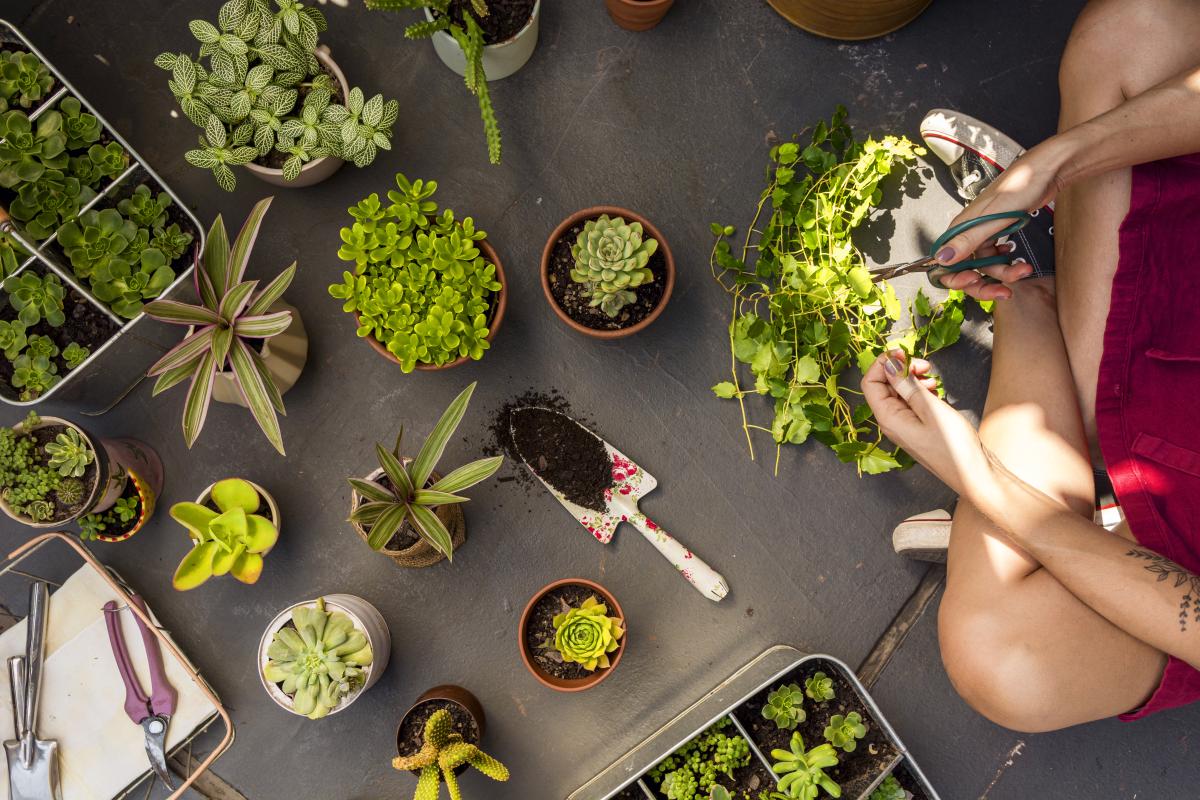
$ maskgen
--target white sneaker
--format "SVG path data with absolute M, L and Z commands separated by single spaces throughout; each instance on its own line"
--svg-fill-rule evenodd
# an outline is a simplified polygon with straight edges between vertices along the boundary
M 941 508 L 905 519 L 892 531 L 893 546 L 896 553 L 909 559 L 939 563 L 945 563 L 950 539 L 952 515 Z

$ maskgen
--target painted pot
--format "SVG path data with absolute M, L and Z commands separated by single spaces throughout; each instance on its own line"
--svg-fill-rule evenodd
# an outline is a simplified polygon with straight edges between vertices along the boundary
M 669 244 L 658 228 L 642 215 L 621 207 L 604 205 L 582 209 L 569 216 L 558 225 L 550 235 L 543 249 L 540 267 L 541 282 L 545 298 L 556 315 L 570 327 L 578 332 L 593 338 L 605 340 L 617 339 L 633 335 L 645 329 L 659 317 L 671 298 L 676 278 L 675 262 Z M 579 223 L 597 218 L 603 214 L 622 217 L 629 222 L 639 222 L 647 234 L 657 240 L 664 258 L 666 273 L 663 294 L 658 304 L 649 315 L 637 323 L 628 327 L 612 330 L 600 330 L 589 327 L 571 318 L 559 304 L 552 293 L 549 276 L 551 260 L 556 243 L 566 232 Z
M 518 648 L 525 666 L 541 685 L 563 692 L 578 692 L 592 688 L 608 678 L 618 665 L 628 645 L 629 634 L 624 613 L 616 599 L 609 591 L 599 584 L 582 578 L 571 578 L 552 582 L 535 593 L 524 609 L 518 627 Z M 526 635 L 532 612 L 540 600 L 550 592 L 564 586 L 580 586 L 589 590 L 608 607 L 608 615 L 620 619 L 625 632 L 620 639 L 620 645 L 610 656 L 610 667 L 599 669 L 584 677 L 576 679 L 559 678 L 544 671 L 529 654 L 526 642 Z
M 392 550 L 385 547 L 377 552 L 389 557 L 400 566 L 412 568 L 426 568 L 445 560 L 445 556 L 429 544 L 423 539 L 418 537 L 417 542 L 404 550 Z M 461 504 L 448 504 L 435 507 L 434 512 L 451 535 L 453 548 L 456 552 L 466 542 L 466 531 L 465 516 Z M 352 526 L 361 539 L 366 543 L 369 538 L 369 533 L 360 523 L 352 522 Z M 357 508 L 364 498 L 352 489 L 351 502 L 351 511 Z M 363 478 L 368 481 L 376 481 L 385 474 L 380 467 Z M 430 477 L 430 482 L 435 482 L 443 476 L 435 471 Z M 408 465 L 412 459 L 406 457 L 401 459 L 403 464 Z
M 494 295 L 492 312 L 489 321 L 489 332 L 486 339 L 489 343 L 493 342 L 500 328 L 506 310 L 508 286 L 502 264 L 495 251 L 486 239 L 476 243 L 485 259 L 495 265 L 495 276 L 502 288 Z M 467 363 L 472 360 L 467 356 L 462 356 L 453 361 L 440 365 L 416 363 L 415 369 L 421 371 L 434 371 L 450 369 Z M 364 338 L 368 345 L 384 358 L 398 365 L 402 362 L 389 351 L 385 345 L 372 335 Z M 361 326 L 361 318 L 357 310 L 354 314 L 356 322 Z
M 139 516 L 133 527 L 124 533 L 113 535 L 98 533 L 95 537 L 101 541 L 112 543 L 125 541 L 141 530 L 153 515 L 156 508 L 157 499 L 161 492 L 161 474 L 156 487 L 151 485 L 148 480 L 132 469 L 127 469 L 127 475 L 137 492 L 139 503 Z
M 263 166 L 252 162 L 246 164 L 242 167 L 259 179 L 269 184 L 287 188 L 302 188 L 314 185 L 327 179 L 339 170 L 345 162 L 339 158 L 330 155 L 313 159 L 303 165 L 296 179 L 289 181 L 284 179 L 282 169 Z M 314 52 L 318 62 L 334 76 L 341 88 L 343 101 L 349 96 L 350 88 L 343 73 L 331 57 L 329 47 L 320 44 Z
M 337 706 L 330 710 L 329 715 L 339 713 L 354 702 L 376 683 L 385 671 L 390 659 L 391 643 L 390 632 L 383 617 L 375 607 L 363 598 L 348 594 L 331 594 L 323 596 L 326 610 L 344 613 L 351 618 L 355 627 L 364 633 L 372 650 L 373 662 L 365 668 L 364 683 L 358 690 L 342 699 Z M 292 698 L 283 692 L 279 685 L 267 680 L 263 671 L 268 661 L 267 652 L 275 633 L 290 622 L 292 611 L 300 607 L 316 608 L 316 599 L 291 605 L 277 614 L 263 633 L 258 648 L 258 675 L 264 688 L 275 703 L 291 713 L 296 714 Z
M 529 20 L 523 28 L 510 38 L 502 42 L 485 45 L 482 57 L 484 72 L 489 82 L 505 78 L 518 71 L 531 57 L 538 42 L 541 0 L 536 1 Z M 436 53 L 444 64 L 461 77 L 466 75 L 466 59 L 458 43 L 446 31 L 437 31 L 431 39 Z M 434 17 L 429 8 L 424 8 L 427 21 L 433 21 Z
M 64 427 L 76 430 L 94 455 L 94 472 L 91 485 L 85 488 L 84 499 L 74 513 L 62 518 L 41 521 L 37 521 L 17 513 L 0 494 L 0 510 L 11 519 L 24 525 L 40 529 L 57 527 L 94 511 L 102 511 L 112 506 L 124 490 L 125 472 L 119 465 L 112 462 L 102 440 L 92 436 L 81 427 L 63 418 L 40 416 L 37 425 L 27 432 L 24 421 L 12 427 L 19 433 L 26 433 L 50 427 Z
M 788 21 L 804 30 L 825 37 L 842 40 L 859 40 L 879 37 L 899 29 L 920 15 L 930 4 L 932 0 L 768 0 L 769 4 Z
M 396 738 L 398 756 L 410 756 L 414 754 L 402 750 L 401 734 L 410 718 L 419 713 L 427 702 L 437 700 L 449 702 L 457 706 L 472 718 L 478 734 L 478 740 L 467 742 L 478 745 L 482 739 L 486 726 L 486 717 L 482 705 L 472 693 L 460 686 L 447 684 L 433 687 L 422 694 L 403 716 L 397 728 Z M 457 776 L 466 770 L 466 764 L 454 770 Z
M 605 0 L 607 9 L 613 20 L 621 27 L 628 30 L 637 31 L 649 30 L 657 25 L 663 18 L 673 5 L 674 0 Z
M 292 312 L 292 322 L 286 330 L 277 336 L 264 340 L 261 353 L 268 371 L 282 396 L 295 385 L 305 367 L 308 350 L 308 337 L 301 315 L 296 307 L 281 299 L 269 306 L 268 313 L 287 310 Z M 247 406 L 232 370 L 225 370 L 215 374 L 212 396 L 218 402 Z

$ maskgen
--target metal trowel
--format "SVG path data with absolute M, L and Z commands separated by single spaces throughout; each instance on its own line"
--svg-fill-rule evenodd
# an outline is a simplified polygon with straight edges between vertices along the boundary
M 552 409 L 530 406 L 513 410 L 510 419 L 510 434 L 516 447 L 517 438 L 511 420 L 523 412 L 535 410 L 558 415 L 571 424 L 577 426 L 602 443 L 608 455 L 612 471 L 612 484 L 603 492 L 608 508 L 602 513 L 571 502 L 539 473 L 530 460 L 536 462 L 538 454 L 518 452 L 525 465 L 564 507 L 599 542 L 606 544 L 611 541 L 619 524 L 624 521 L 632 524 L 673 565 L 683 578 L 709 599 L 720 602 L 728 592 L 728 585 L 722 576 L 638 510 L 638 500 L 657 487 L 657 480 L 622 453 L 570 417 Z
M 29 616 L 27 620 L 27 648 L 24 658 L 16 657 L 8 659 L 13 696 L 16 739 L 4 743 L 9 773 L 10 800 L 61 800 L 57 741 L 37 739 L 38 710 L 47 631 L 49 594 L 46 582 L 36 581 L 31 586 Z

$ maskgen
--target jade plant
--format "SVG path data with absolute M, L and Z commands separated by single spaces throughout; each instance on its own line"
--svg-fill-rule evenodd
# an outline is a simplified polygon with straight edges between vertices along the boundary
M 277 414 L 285 413 L 282 397 L 258 349 L 262 341 L 283 333 L 292 324 L 291 310 L 269 311 L 273 303 L 281 298 L 296 273 L 295 261 L 260 290 L 258 281 L 244 279 L 255 239 L 272 198 L 266 198 L 255 205 L 231 247 L 220 214 L 210 228 L 202 257 L 198 261 L 193 275 L 200 304 L 158 299 L 145 305 L 145 314 L 164 322 L 188 326 L 188 336 L 147 370 L 149 376 L 158 376 L 153 391 L 154 396 L 190 378 L 182 425 L 186 444 L 191 447 L 204 425 L 217 372 L 231 373 L 260 428 L 278 452 L 284 452 Z
M 137 519 L 140 513 L 140 500 L 137 496 L 117 498 L 114 505 L 104 512 L 85 515 L 79 519 L 80 530 L 80 538 L 84 540 L 97 540 L 103 535 L 114 535 L 119 529 L 125 530 L 129 529 L 129 524 Z M 60 486 L 59 495 L 63 490 Z
M 65 477 L 80 477 L 84 475 L 88 466 L 94 462 L 95 454 L 88 442 L 84 440 L 79 431 L 73 428 L 69 428 L 64 432 L 57 434 L 54 441 L 47 443 L 44 448 L 49 457 L 48 465 L 58 470 L 59 474 Z
M 656 783 L 660 793 L 670 800 L 699 800 L 708 796 L 721 777 L 732 778 L 735 770 L 748 765 L 753 757 L 748 743 L 740 734 L 728 735 L 722 730 L 731 724 L 728 718 L 723 718 L 695 737 L 657 764 L 649 773 L 650 780 Z
M 72 427 L 42 447 L 32 432 L 42 421 L 36 413 L 30 412 L 20 426 L 0 429 L 0 496 L 16 516 L 39 522 L 64 517 L 64 512 L 72 512 L 83 502 L 86 488 L 78 477 L 86 473 L 87 466 L 94 462 L 95 454 L 88 443 Z
M 827 742 L 806 751 L 800 732 L 794 732 L 789 743 L 790 750 L 772 749 L 771 756 L 774 761 L 772 771 L 781 776 L 777 791 L 771 793 L 772 800 L 816 800 L 822 789 L 831 797 L 841 798 L 841 787 L 823 771 L 837 765 L 839 760 L 834 748 Z
M 870 795 L 869 800 L 906 800 L 908 795 L 894 775 L 889 775 Z
M 367 540 L 372 549 L 381 550 L 403 526 L 409 525 L 423 541 L 450 560 L 454 557 L 452 536 L 435 513 L 437 506 L 466 502 L 467 498 L 456 494 L 492 476 L 504 462 L 502 456 L 480 459 L 453 470 L 440 479 L 431 479 L 436 466 L 465 413 L 476 384 L 472 383 L 451 402 L 412 461 L 405 462 L 400 456 L 403 433 L 402 428 L 392 451 L 377 443 L 375 449 L 379 465 L 390 486 L 385 486 L 377 480 L 349 479 L 349 483 L 363 500 L 351 513 L 350 520 L 368 531 Z
M 555 634 L 553 641 L 542 645 L 547 649 L 552 648 L 565 663 L 577 663 L 589 672 L 610 667 L 609 655 L 617 650 L 624 632 L 621 619 L 608 616 L 608 608 L 594 596 L 590 596 L 577 607 L 568 609 L 552 618 Z
M 487 0 L 471 0 L 469 8 L 462 7 L 460 14 L 456 16 L 449 0 L 366 0 L 366 7 L 374 10 L 399 11 L 428 9 L 432 13 L 433 21 L 424 20 L 410 24 L 405 30 L 405 37 L 411 40 L 428 38 L 443 31 L 452 37 L 462 51 L 466 64 L 464 79 L 467 89 L 476 97 L 485 132 L 490 162 L 498 165 L 501 160 L 501 135 L 492 104 L 483 62 L 484 36 L 478 19 L 489 15 Z
M 16 110 L 10 110 L 0 115 L 0 187 L 13 188 L 19 184 L 38 180 L 47 169 L 61 170 L 69 165 L 69 155 L 66 149 L 67 136 L 62 128 L 63 118 L 60 112 L 52 110 L 39 116 L 36 121 L 31 121 L 26 113 Z
M 426 721 L 421 750 L 410 756 L 397 756 L 391 763 L 396 770 L 417 771 L 419 776 L 414 800 L 438 800 L 441 782 L 445 782 L 451 800 L 461 800 L 462 796 L 458 783 L 458 771 L 466 764 L 493 780 L 503 782 L 509 780 L 509 771 L 501 762 L 483 752 L 475 745 L 464 741 L 461 735 L 453 731 L 451 714 L 446 709 L 438 709 Z
M 376 95 L 368 99 L 357 86 L 340 98 L 341 88 L 315 57 L 320 33 L 328 28 L 322 11 L 293 0 L 229 0 L 220 7 L 216 25 L 204 20 L 192 20 L 188 27 L 200 45 L 198 55 L 163 53 L 153 63 L 172 74 L 167 84 L 187 118 L 202 130 L 198 147 L 184 154 L 188 163 L 211 171 L 219 187 L 232 192 L 237 180 L 231 167 L 266 161 L 274 153 L 287 154 L 282 170 L 285 180 L 294 180 L 308 159 L 330 155 L 365 167 L 374 160 L 379 150 L 391 150 L 391 129 L 399 113 L 398 102 Z M 305 116 L 304 107 L 319 107 L 317 120 Z M 294 121 L 304 123 L 302 132 Z
M 17 313 L 19 321 L 28 328 L 32 328 L 44 319 L 51 327 L 61 327 L 65 321 L 64 305 L 65 289 L 60 278 L 52 274 L 41 275 L 27 270 L 18 275 L 9 277 L 3 286 L 8 295 L 10 304 Z
M 804 708 L 804 690 L 797 684 L 793 683 L 781 686 L 769 692 L 766 702 L 762 708 L 761 715 L 766 719 L 774 723 L 779 730 L 793 730 L 806 719 L 806 712 Z
M 0 52 L 0 112 L 14 106 L 29 109 L 35 103 L 49 95 L 54 84 L 54 79 L 48 68 L 34 55 L 30 53 L 12 50 Z
M 636 301 L 635 289 L 654 280 L 653 272 L 646 266 L 650 258 L 658 249 L 658 241 L 651 237 L 644 237 L 643 227 L 640 222 L 628 223 L 620 216 L 611 218 L 606 213 L 586 222 L 571 250 L 575 265 L 571 272 L 572 280 L 586 286 L 585 293 L 591 307 L 598 307 L 610 318 L 616 317 L 622 308 Z
M 272 683 L 279 684 L 282 692 L 292 698 L 294 711 L 315 720 L 326 716 L 344 699 L 364 685 L 366 671 L 373 662 L 373 651 L 365 635 L 347 614 L 337 611 L 326 610 L 324 598 L 317 598 L 314 608 L 299 606 L 292 610 L 291 623 L 276 630 L 267 651 L 268 660 L 263 669 L 263 676 Z
M 867 734 L 867 726 L 863 722 L 859 712 L 851 712 L 846 715 L 836 714 L 831 716 L 830 721 L 823 731 L 824 738 L 836 748 L 848 753 L 854 751 L 857 746 L 857 740 L 861 739 Z
M 176 590 L 184 591 L 196 588 L 212 577 L 229 574 L 243 583 L 253 584 L 260 578 L 264 563 L 264 557 L 277 541 L 278 533 L 275 521 L 257 513 L 262 503 L 257 489 L 247 481 L 236 477 L 217 482 L 211 489 L 211 500 L 217 510 L 195 502 L 180 502 L 171 507 L 170 516 L 188 530 L 193 546 L 178 566 L 173 579 Z
M 438 205 L 430 199 L 438 187 L 436 181 L 411 181 L 399 172 L 396 176 L 397 189 L 387 192 L 391 204 L 384 208 L 375 193 L 348 210 L 356 222 L 339 232 L 343 243 L 337 254 L 341 260 L 355 262 L 355 272 L 344 271 L 342 283 L 329 286 L 329 294 L 344 301 L 343 310 L 357 315 L 359 337 L 373 336 L 399 361 L 402 372 L 411 372 L 418 364 L 443 365 L 462 357 L 479 360 L 489 347 L 490 319 L 496 295 L 501 289 L 495 265 L 487 260 L 476 243 L 486 238 L 486 232 L 476 229 L 471 216 L 458 221 L 448 208 L 436 217 Z
M 832 678 L 822 671 L 818 671 L 805 681 L 805 694 L 814 701 L 821 703 L 835 699 L 834 683 Z

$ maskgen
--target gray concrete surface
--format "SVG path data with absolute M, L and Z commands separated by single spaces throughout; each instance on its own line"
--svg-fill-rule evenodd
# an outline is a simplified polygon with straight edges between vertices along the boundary
M 152 401 L 147 385 L 92 426 L 105 435 L 137 435 L 156 447 L 168 467 L 163 506 L 192 497 L 215 478 L 242 474 L 271 488 L 284 510 L 283 535 L 257 586 L 217 580 L 182 596 L 168 582 L 188 540 L 163 512 L 130 543 L 92 547 L 141 589 L 233 711 L 238 741 L 215 770 L 251 799 L 405 796 L 413 780 L 390 769 L 396 723 L 413 698 L 433 683 L 458 682 L 478 694 L 490 718 L 486 747 L 513 768 L 513 781 L 501 787 L 474 776 L 463 781 L 468 798 L 542 800 L 563 797 L 765 647 L 778 641 L 860 662 L 919 580 L 922 568 L 895 559 L 887 542 L 893 523 L 908 514 L 951 502 L 950 493 L 923 470 L 864 480 L 816 446 L 788 451 L 775 478 L 767 461 L 749 462 L 734 408 L 707 391 L 727 370 L 725 297 L 708 275 L 709 221 L 746 225 L 761 185 L 766 148 L 846 102 L 858 129 L 914 135 L 926 108 L 945 104 L 1000 121 L 1019 140 L 1036 141 L 1055 128 L 1057 60 L 1079 2 L 1028 2 L 1016 18 L 1011 4 L 938 0 L 913 26 L 878 42 L 838 44 L 807 36 L 752 0 L 681 0 L 657 31 L 637 35 L 616 29 L 598 3 L 546 1 L 541 43 L 526 69 L 492 88 L 505 138 L 504 165 L 489 167 L 474 102 L 426 44 L 401 39 L 401 19 L 327 5 L 331 29 L 324 37 L 352 82 L 401 100 L 394 149 L 365 171 L 347 168 L 317 189 L 276 192 L 250 271 L 269 276 L 295 258 L 301 269 L 288 298 L 302 310 L 312 340 L 308 368 L 286 400 L 286 459 L 277 457 L 242 409 L 215 405 L 202 438 L 189 453 L 178 430 L 183 389 Z M 399 426 L 423 436 L 454 393 L 474 379 L 480 388 L 446 464 L 478 455 L 492 409 L 525 388 L 558 389 L 606 436 L 661 479 L 644 508 L 726 574 L 734 590 L 717 606 L 687 588 L 633 531 L 624 530 L 607 549 L 588 539 L 551 499 L 496 480 L 475 489 L 467 512 L 470 540 L 452 565 L 406 572 L 363 547 L 345 522 L 349 492 L 343 479 L 372 467 L 371 442 L 390 440 Z M 344 268 L 334 255 L 346 208 L 371 191 L 387 191 L 396 171 L 440 181 L 438 200 L 486 228 L 509 273 L 510 308 L 494 350 L 482 362 L 444 373 L 403 376 L 354 338 L 352 322 L 325 290 Z M 930 616 L 882 676 L 880 702 L 946 798 L 1176 797 L 1200 775 L 1185 738 L 1197 712 L 1180 711 L 1129 728 L 1106 724 L 1052 737 L 1015 737 L 974 716 L 950 691 L 938 661 Z M 186 20 L 215 17 L 218 1 L 45 2 L 15 20 L 207 221 L 221 210 L 235 225 L 269 188 L 244 174 L 233 196 L 181 160 L 197 132 L 178 117 L 154 54 L 193 47 Z M 674 248 L 680 274 L 672 304 L 650 330 L 623 343 L 597 344 L 570 332 L 545 307 L 536 268 L 545 236 L 563 216 L 602 201 L 634 207 L 658 223 Z M 270 703 L 255 677 L 254 647 L 268 618 L 291 601 L 337 590 L 359 593 L 380 607 L 393 632 L 392 664 L 378 685 L 346 713 L 315 723 L 290 717 Z M 514 639 L 519 610 L 541 584 L 567 575 L 600 579 L 619 597 L 629 617 L 629 650 L 616 676 L 592 692 L 569 697 L 544 690 L 523 670 Z M 910 256 L 945 225 L 954 203 L 933 181 L 926 199 L 905 201 L 881 258 Z M 966 340 L 938 360 L 959 403 L 978 410 L 986 377 L 987 325 L 976 322 Z M 113 360 L 106 382 L 116 385 L 154 357 L 146 347 Z M 989 785 L 1006 753 L 1020 739 L 1027 753 Z M 6 523 L 2 544 L 17 544 L 28 532 Z M 79 408 L 50 404 L 46 410 L 72 415 Z

